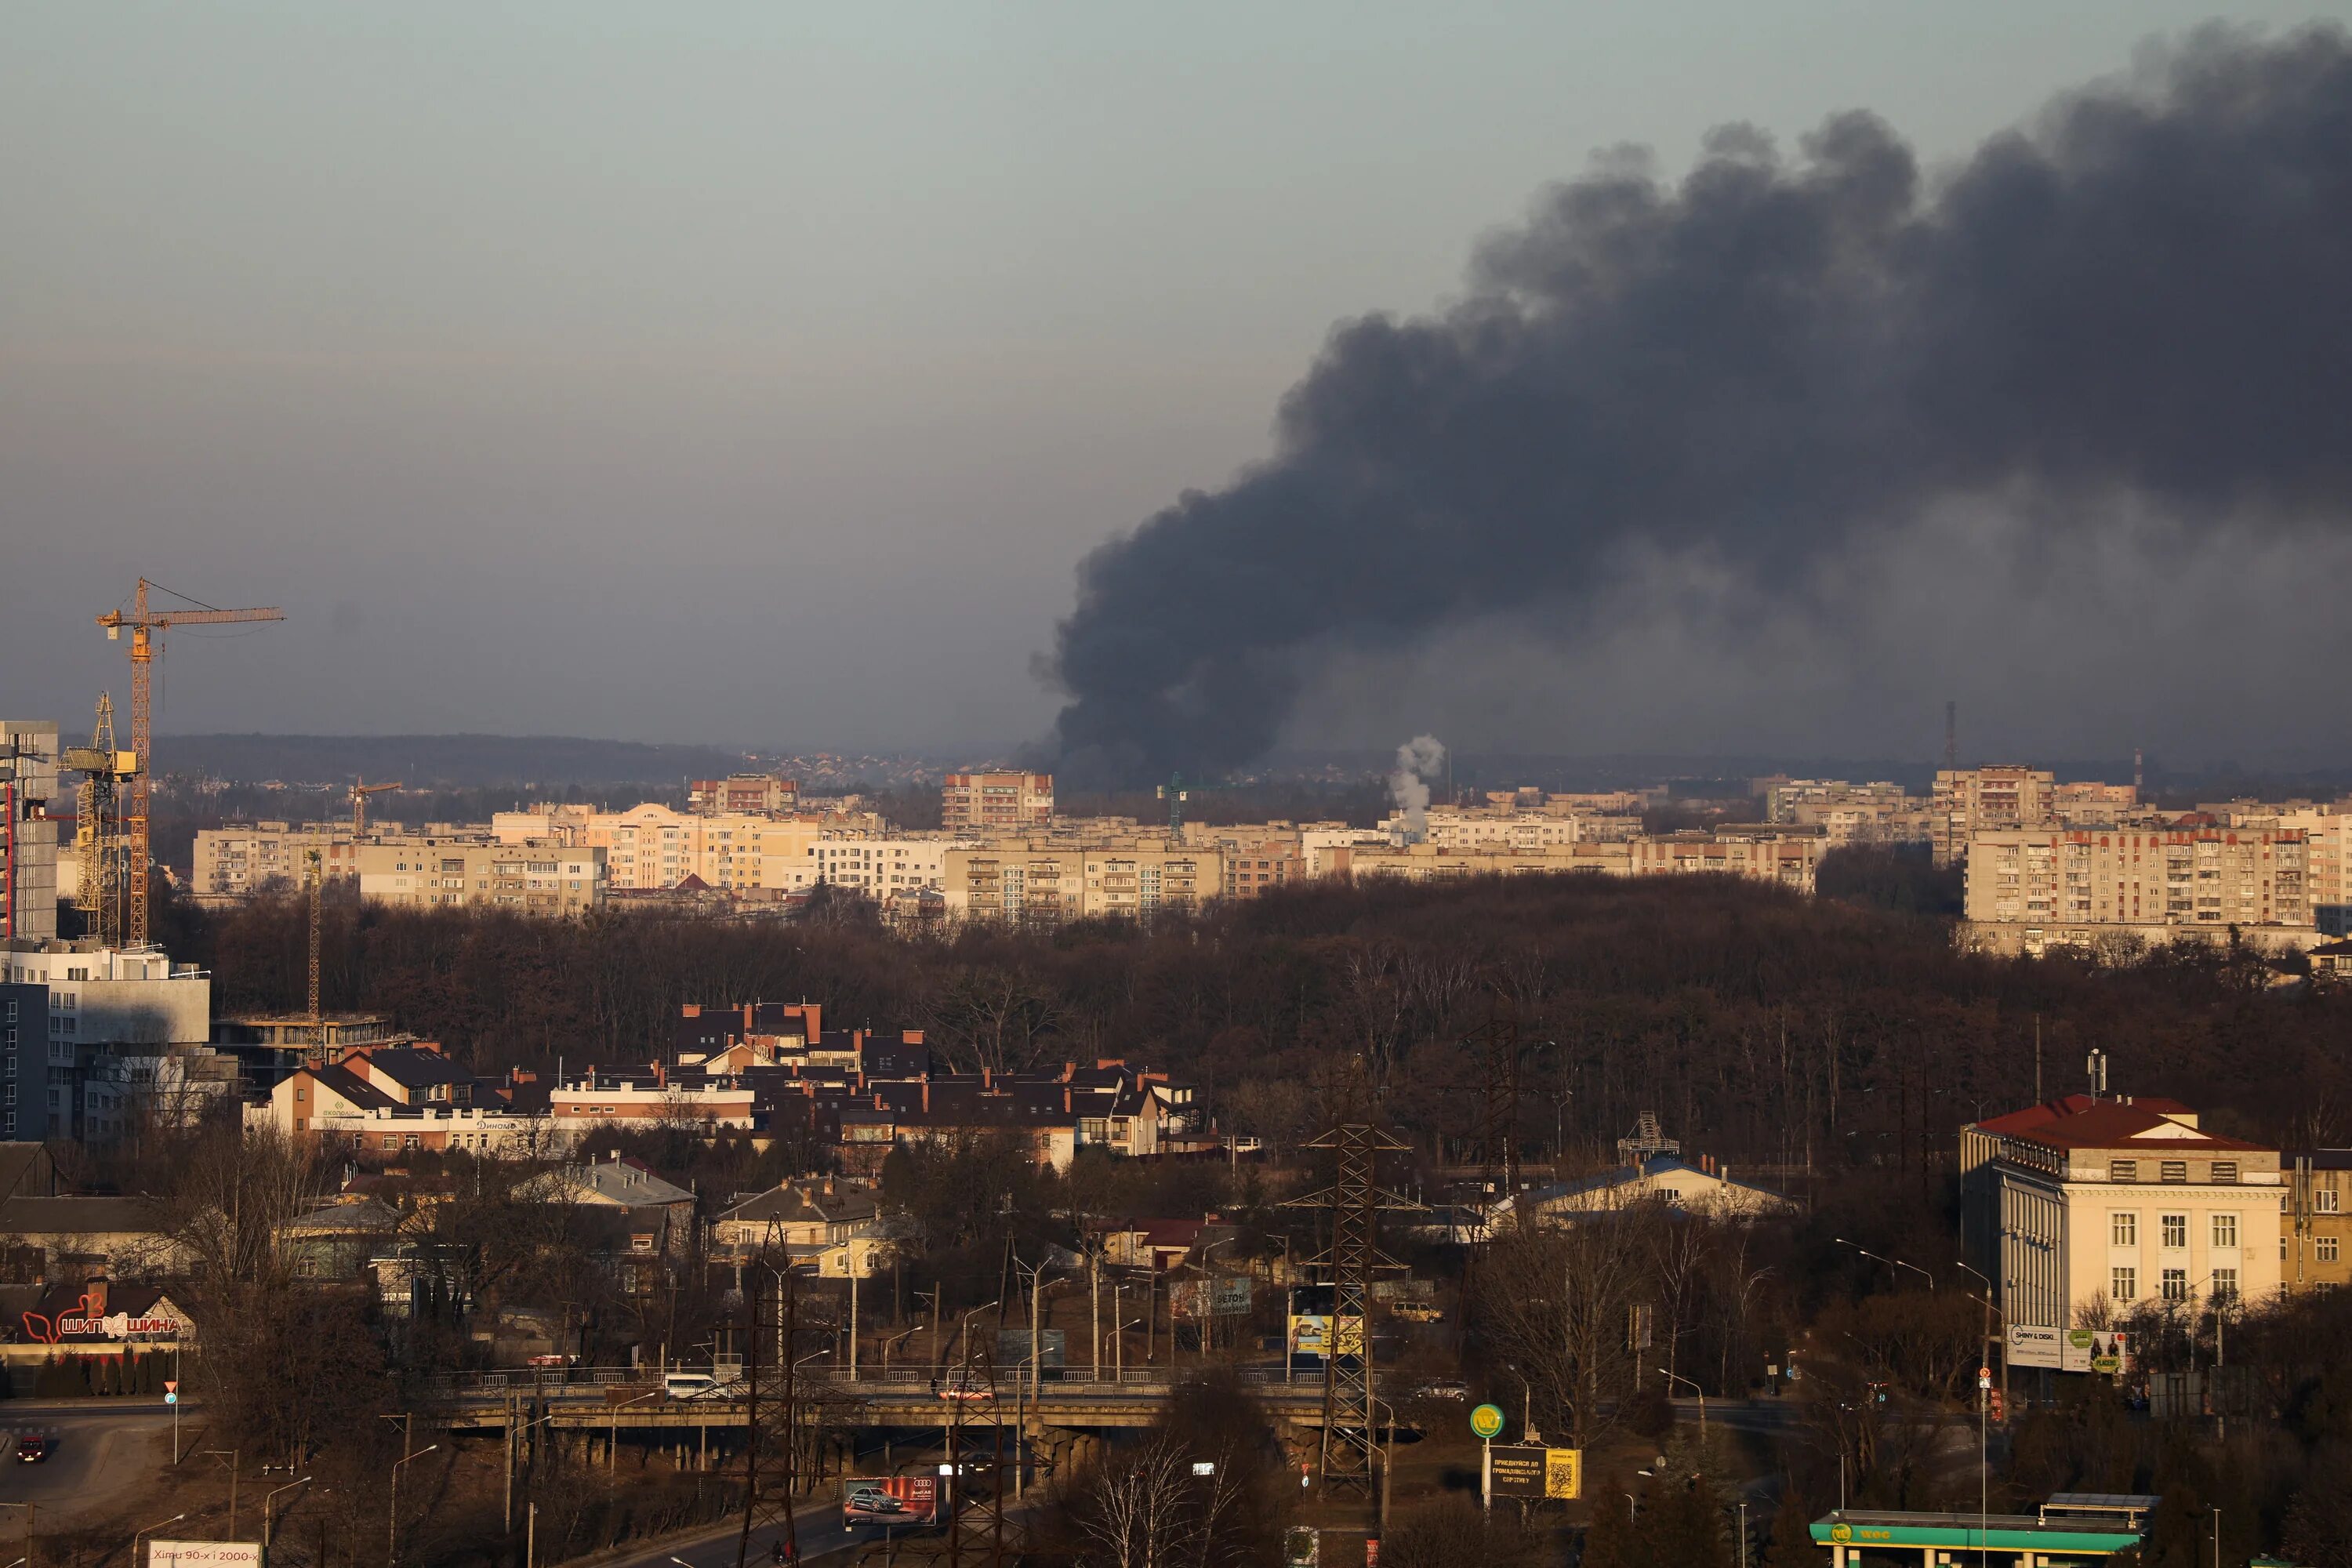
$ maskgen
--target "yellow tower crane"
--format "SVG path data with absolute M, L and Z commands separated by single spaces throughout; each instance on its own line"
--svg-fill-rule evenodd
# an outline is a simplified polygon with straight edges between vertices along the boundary
M 94 617 L 111 640 L 120 640 L 126 627 L 131 634 L 129 654 L 132 679 L 132 748 L 137 768 L 131 780 L 123 816 L 130 887 L 126 942 L 131 947 L 146 946 L 149 936 L 150 804 L 152 769 L 151 673 L 152 663 L 163 652 L 163 632 L 174 626 L 282 621 L 285 615 L 275 607 L 222 609 L 189 600 L 190 608 L 150 609 L 149 593 L 159 585 L 140 578 L 129 611 L 121 606 Z M 160 590 L 176 598 L 187 597 L 164 588 Z
M 399 782 L 367 784 L 363 782 L 355 782 L 349 791 L 354 815 L 353 822 L 354 853 L 359 840 L 363 839 L 367 797 L 377 794 L 400 790 L 404 786 Z
M 64 748 L 60 765 L 86 775 L 76 835 L 83 869 L 83 903 L 96 910 L 96 933 L 103 948 L 121 946 L 125 915 L 121 816 L 124 789 L 140 773 L 136 752 L 117 749 L 110 694 L 102 693 L 98 702 L 95 726 L 89 746 Z

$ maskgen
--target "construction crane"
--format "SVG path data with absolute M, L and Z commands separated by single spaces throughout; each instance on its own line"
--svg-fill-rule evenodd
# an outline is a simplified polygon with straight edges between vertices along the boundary
M 1172 774 L 1168 784 L 1158 787 L 1156 793 L 1158 797 L 1169 803 L 1169 830 L 1172 837 L 1181 838 L 1183 826 L 1183 806 L 1194 795 L 1234 789 L 1235 785 L 1196 784 L 1187 786 L 1180 773 Z
M 95 724 L 89 746 L 64 748 L 60 765 L 86 775 L 75 836 L 83 868 L 84 901 L 97 910 L 96 933 L 102 948 L 117 948 L 122 943 L 124 914 L 121 811 L 124 789 L 141 772 L 135 752 L 117 749 L 110 693 L 102 693 L 98 700 Z
M 123 817 L 129 891 L 126 944 L 132 947 L 145 946 L 149 936 L 149 856 L 152 778 L 152 664 L 163 652 L 163 632 L 174 626 L 282 621 L 285 615 L 275 607 L 222 609 L 188 599 L 191 608 L 151 611 L 149 593 L 152 587 L 179 599 L 187 597 L 141 577 L 128 612 L 121 606 L 94 617 L 111 640 L 120 640 L 126 627 L 131 634 L 129 652 L 132 680 L 132 751 L 137 767 L 130 781 Z
M 354 814 L 353 822 L 354 853 L 359 840 L 364 837 L 364 828 L 367 796 L 382 793 L 400 790 L 404 785 L 399 782 L 368 784 L 362 781 L 350 787 L 350 796 Z
M 321 948 L 321 904 L 325 873 L 322 857 L 320 849 L 310 848 L 306 854 L 309 890 L 308 1019 L 312 1028 L 312 1044 L 324 1044 L 320 994 Z

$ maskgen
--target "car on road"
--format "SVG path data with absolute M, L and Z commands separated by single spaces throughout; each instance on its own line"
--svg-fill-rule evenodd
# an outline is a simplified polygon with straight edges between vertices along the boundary
M 45 1436 L 27 1436 L 18 1438 L 16 1445 L 16 1458 L 19 1463 L 45 1463 L 51 1456 L 56 1447 L 56 1438 Z
M 1469 1396 L 1466 1384 L 1456 1381 L 1439 1381 L 1423 1384 L 1415 1391 L 1418 1397 L 1451 1401 L 1464 1401 Z
M 956 1402 L 986 1402 L 994 1399 L 993 1389 L 987 1384 L 959 1376 L 940 1385 L 938 1390 L 939 1397 L 944 1401 Z
M 714 1376 L 707 1373 L 673 1373 L 665 1374 L 663 1381 L 663 1394 L 669 1400 L 688 1400 L 721 1398 L 726 1394 Z

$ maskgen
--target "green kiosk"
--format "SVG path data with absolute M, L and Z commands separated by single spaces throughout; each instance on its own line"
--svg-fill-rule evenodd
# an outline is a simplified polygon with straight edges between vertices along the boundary
M 1811 1524 L 1811 1538 L 1831 1552 L 1831 1568 L 2089 1568 L 2143 1542 L 2158 1498 L 2144 1495 L 2066 1493 L 2053 1495 L 2034 1515 L 1994 1515 L 1842 1510 Z

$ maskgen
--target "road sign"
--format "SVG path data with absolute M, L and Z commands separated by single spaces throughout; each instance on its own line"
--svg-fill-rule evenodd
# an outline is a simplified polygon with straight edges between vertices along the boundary
M 1483 1440 L 1490 1440 L 1501 1433 L 1505 1425 L 1505 1415 L 1498 1406 L 1489 1404 L 1476 1406 L 1471 1414 L 1470 1424 L 1473 1434 Z
M 1491 1450 L 1491 1496 L 1527 1500 L 1576 1500 L 1582 1495 L 1582 1450 L 1528 1445 L 1495 1446 Z
M 164 1380 L 163 1388 L 167 1394 L 175 1393 L 177 1386 L 177 1380 Z
M 178 1402 L 178 1396 L 175 1391 L 166 1393 L 165 1397 L 167 1405 L 175 1406 Z
M 1981 1366 L 1978 1369 L 1977 1377 L 1978 1387 L 1981 1390 L 1989 1390 L 1991 1386 L 1991 1373 L 1989 1366 Z

